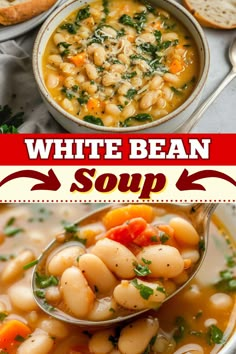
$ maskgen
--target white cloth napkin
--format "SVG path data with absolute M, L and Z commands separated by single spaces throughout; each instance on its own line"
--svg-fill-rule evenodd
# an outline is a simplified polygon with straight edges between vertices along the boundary
M 11 40 L 0 43 L 0 106 L 9 105 L 14 113 L 21 111 L 24 111 L 24 122 L 18 130 L 23 133 L 54 133 L 65 132 L 62 127 L 60 127 L 49 113 L 40 96 L 34 77 L 32 69 L 32 59 L 31 61 L 32 48 L 35 36 L 35 32 L 26 35 L 15 40 Z M 27 50 L 22 49 L 22 44 Z

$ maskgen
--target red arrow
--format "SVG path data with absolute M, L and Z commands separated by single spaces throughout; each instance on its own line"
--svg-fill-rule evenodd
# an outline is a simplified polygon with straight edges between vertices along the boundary
M 14 179 L 19 178 L 25 177 L 28 178 L 32 178 L 40 180 L 44 183 L 35 184 L 31 189 L 31 191 L 36 190 L 47 190 L 56 191 L 60 188 L 61 184 L 57 177 L 52 169 L 51 168 L 48 172 L 48 176 L 40 172 L 31 170 L 22 170 L 11 174 L 4 178 L 0 183 L 0 187 L 4 185 L 6 183 Z
M 219 178 L 223 179 L 231 183 L 235 186 L 236 186 L 236 182 L 234 179 L 227 175 L 221 172 L 213 170 L 205 170 L 194 173 L 191 175 L 189 175 L 188 169 L 184 169 L 183 173 L 181 175 L 178 180 L 176 184 L 176 186 L 180 191 L 191 190 L 201 190 L 205 191 L 206 190 L 204 186 L 198 183 L 193 183 L 197 180 L 205 178 L 213 178 L 211 177 Z

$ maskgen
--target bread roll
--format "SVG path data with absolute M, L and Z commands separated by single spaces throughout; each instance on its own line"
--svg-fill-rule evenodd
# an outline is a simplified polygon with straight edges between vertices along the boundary
M 185 6 L 195 17 L 199 22 L 203 26 L 221 29 L 231 29 L 236 28 L 236 0 L 182 0 Z
M 32 18 L 49 9 L 57 0 L 0 0 L 0 24 L 5 25 L 10 25 L 22 22 Z

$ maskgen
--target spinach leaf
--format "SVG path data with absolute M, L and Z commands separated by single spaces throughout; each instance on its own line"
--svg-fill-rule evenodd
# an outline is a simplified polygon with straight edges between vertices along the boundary
M 127 98 L 130 100 L 134 98 L 134 97 L 137 93 L 137 90 L 133 88 L 132 88 L 128 90 L 125 96 Z
M 89 123 L 94 124 L 100 126 L 104 126 L 103 122 L 101 118 L 90 115 L 87 115 L 83 117 L 83 120 Z
M 82 92 L 79 98 L 77 98 L 77 99 L 80 104 L 80 105 L 87 104 L 89 99 L 89 97 L 87 93 L 86 92 Z
M 18 133 L 17 127 L 18 128 L 23 122 L 24 112 L 19 112 L 15 114 L 12 113 L 12 109 L 7 105 L 1 106 L 0 104 L 0 134 L 13 133 Z
M 62 93 L 65 94 L 66 98 L 70 100 L 72 100 L 74 98 L 74 94 L 68 89 L 65 87 L 64 86 L 61 90 Z
M 128 127 L 132 125 L 133 121 L 142 122 L 151 121 L 153 120 L 151 115 L 146 113 L 142 113 L 138 114 L 138 115 L 127 118 L 121 125 L 124 127 Z
M 75 24 L 71 23 L 66 23 L 64 24 L 59 28 L 64 29 L 68 31 L 68 33 L 72 34 L 76 34 L 77 32 L 77 26 Z
M 88 18 L 89 16 L 90 18 L 90 5 L 87 5 L 87 6 L 79 10 L 77 14 L 75 22 L 77 26 L 78 25 L 79 25 L 81 21 Z

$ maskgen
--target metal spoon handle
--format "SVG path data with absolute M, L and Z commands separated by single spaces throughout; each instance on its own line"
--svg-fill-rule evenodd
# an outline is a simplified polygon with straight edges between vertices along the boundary
M 207 218 L 211 217 L 211 216 L 215 210 L 219 203 L 194 203 L 192 206 L 193 209 L 198 213 L 202 215 L 202 217 L 207 217 Z
M 221 83 L 219 86 L 200 106 L 176 132 L 179 133 L 189 133 L 193 127 L 197 124 L 203 114 L 207 109 L 214 101 L 222 91 L 231 81 L 235 76 L 236 78 L 236 71 L 232 69 Z

